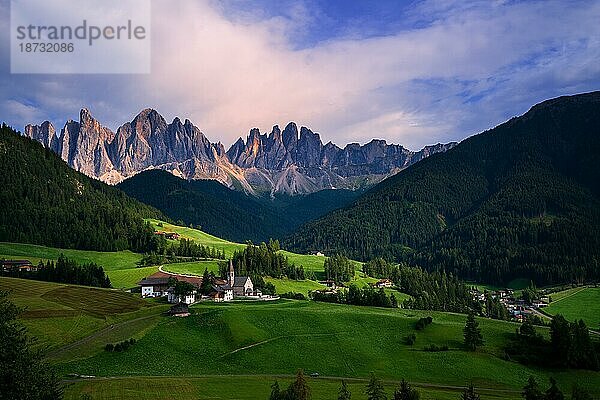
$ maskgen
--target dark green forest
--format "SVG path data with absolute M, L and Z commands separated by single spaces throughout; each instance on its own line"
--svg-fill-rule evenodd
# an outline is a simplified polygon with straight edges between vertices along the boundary
M 0 194 L 0 241 L 32 243 L 56 247 L 108 251 L 124 250 L 143 251 L 153 250 L 157 244 L 153 229 L 142 220 L 148 217 L 164 218 L 160 212 L 129 197 L 121 191 L 73 170 L 54 153 L 37 142 L 21 136 L 8 126 L 4 125 L 0 129 Z
M 133 197 L 160 210 L 174 221 L 183 221 L 186 225 L 191 224 L 208 233 L 228 240 L 242 242 L 249 240 L 256 242 L 265 241 L 272 237 L 282 237 L 306 222 L 319 217 L 330 211 L 345 206 L 357 197 L 359 193 L 348 190 L 327 190 L 303 196 L 278 195 L 274 197 L 254 197 L 237 190 L 232 190 L 213 180 L 195 180 L 189 181 L 176 177 L 170 173 L 162 170 L 150 170 L 139 173 L 116 186 Z
M 401 261 L 433 271 L 451 272 L 461 278 L 504 284 L 515 278 L 530 278 L 540 285 L 564 282 L 580 282 L 600 279 L 600 144 L 600 92 L 549 100 L 533 107 L 530 111 L 495 128 L 465 140 L 448 152 L 431 156 L 379 184 L 348 206 L 307 224 L 283 241 L 284 247 L 301 252 L 321 251 L 327 254 L 342 254 L 361 260 L 382 257 L 390 261 Z

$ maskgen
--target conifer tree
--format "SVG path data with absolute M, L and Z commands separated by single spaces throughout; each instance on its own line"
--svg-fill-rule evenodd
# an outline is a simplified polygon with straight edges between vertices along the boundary
M 544 400 L 565 400 L 564 395 L 561 390 L 557 387 L 557 383 L 555 379 L 554 378 L 550 378 L 550 383 L 551 385 L 548 389 L 545 394 Z
M 480 400 L 480 397 L 478 393 L 476 393 L 473 384 L 471 383 L 463 392 L 461 395 L 461 400 Z
M 377 378 L 373 372 L 371 372 L 370 379 L 366 389 L 367 399 L 370 400 L 387 400 L 387 398 L 382 382 Z
M 394 393 L 393 400 L 420 400 L 420 395 L 418 391 L 410 386 L 410 385 L 406 380 L 402 379 L 401 383 L 398 389 Z
M 540 389 L 538 384 L 536 380 L 533 376 L 530 376 L 527 383 L 523 388 L 522 397 L 526 400 L 543 400 L 544 396 Z
M 299 369 L 297 373 L 295 381 L 288 387 L 286 395 L 286 400 L 309 400 L 311 397 L 311 392 L 309 387 L 303 370 Z
M 470 351 L 475 351 L 478 346 L 483 345 L 484 341 L 481 332 L 481 330 L 473 312 L 469 312 L 463 332 L 464 332 L 464 344 L 466 348 Z
M 347 387 L 346 381 L 342 380 L 341 385 L 338 392 L 338 400 L 350 400 L 351 398 L 351 393 Z

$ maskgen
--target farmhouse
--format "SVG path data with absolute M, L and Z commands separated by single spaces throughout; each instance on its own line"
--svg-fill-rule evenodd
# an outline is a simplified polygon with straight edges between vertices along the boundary
M 393 284 L 391 280 L 389 279 L 382 279 L 377 282 L 376 282 L 374 286 L 375 286 L 378 288 L 387 288 L 392 287 Z
M 0 260 L 1 268 L 3 272 L 34 272 L 38 270 L 38 268 L 32 264 L 29 260 Z
M 165 237 L 166 239 L 173 240 L 177 240 L 180 238 L 180 234 L 176 232 L 172 232 L 156 231 L 155 234 L 161 236 Z
M 141 288 L 141 293 L 143 298 L 150 297 L 161 297 L 167 295 L 167 291 L 169 288 L 169 279 L 172 275 L 161 272 L 156 272 L 156 273 L 147 277 L 143 279 L 137 283 Z
M 328 279 L 330 280 L 319 281 L 319 284 L 323 285 L 331 289 L 336 289 L 337 287 L 337 286 L 334 280 L 332 280 Z
M 170 308 L 169 313 L 172 316 L 185 317 L 190 315 L 188 304 L 184 303 L 177 303 Z
M 171 303 L 177 303 L 182 302 L 188 304 L 194 303 L 196 300 L 197 290 L 201 285 L 202 281 L 202 277 L 196 277 L 173 274 L 168 274 L 160 271 L 141 280 L 138 284 L 141 288 L 141 293 L 143 298 L 150 297 L 157 297 L 168 296 L 168 301 Z M 184 296 L 179 296 L 175 295 L 174 290 L 173 280 L 187 282 L 191 284 L 196 288 L 194 292 Z

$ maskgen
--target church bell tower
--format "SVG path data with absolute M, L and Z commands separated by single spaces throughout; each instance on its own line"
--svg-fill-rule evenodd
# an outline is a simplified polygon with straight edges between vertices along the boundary
M 232 260 L 230 258 L 229 264 L 228 279 L 228 283 L 232 288 L 234 284 L 235 274 Z

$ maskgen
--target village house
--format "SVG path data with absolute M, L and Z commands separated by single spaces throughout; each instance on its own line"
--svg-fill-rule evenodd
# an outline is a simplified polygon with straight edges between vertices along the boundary
M 393 284 L 391 280 L 389 279 L 381 279 L 373 285 L 378 288 L 389 288 L 393 286 Z
M 176 232 L 172 232 L 156 231 L 155 234 L 161 236 L 165 237 L 166 239 L 173 240 L 177 240 L 180 238 L 180 234 Z
M 177 303 L 171 307 L 168 313 L 172 316 L 182 317 L 186 317 L 190 315 L 188 304 L 184 303 Z
M 161 272 L 157 272 L 143 279 L 136 284 L 141 286 L 141 292 L 142 298 L 153 297 L 161 297 L 167 295 L 167 291 L 169 288 L 169 278 L 173 276 L 169 274 Z
M 38 269 L 38 267 L 33 265 L 29 260 L 0 260 L 1 268 L 3 272 L 36 272 Z
M 336 290 L 337 286 L 334 280 L 332 280 L 328 279 L 330 280 L 319 281 L 319 284 L 326 286 L 328 288 Z
M 141 293 L 143 298 L 152 297 L 161 297 L 166 296 L 169 303 L 177 303 L 182 302 L 187 304 L 191 304 L 195 302 L 200 287 L 202 282 L 202 277 L 197 277 L 165 273 L 160 271 L 141 280 L 138 284 L 141 288 Z M 196 289 L 191 293 L 184 296 L 179 296 L 175 295 L 174 290 L 173 280 L 187 282 L 193 285 Z

